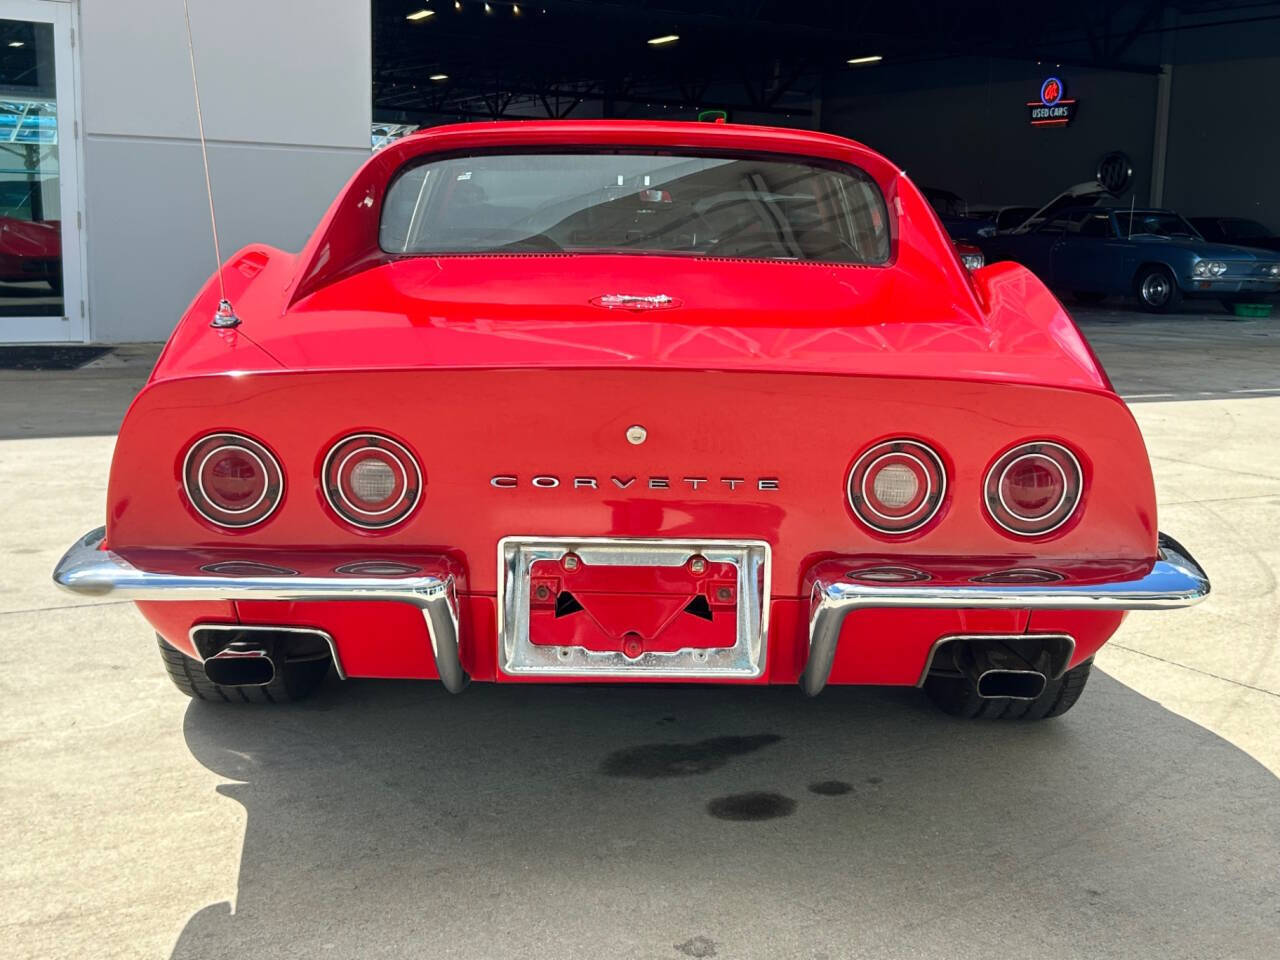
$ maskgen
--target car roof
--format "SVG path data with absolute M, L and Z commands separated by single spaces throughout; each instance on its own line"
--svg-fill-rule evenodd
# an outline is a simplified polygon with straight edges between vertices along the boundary
M 1192 223 L 1203 222 L 1236 223 L 1249 223 L 1261 225 L 1261 221 L 1251 218 L 1235 216 L 1198 216 L 1188 218 Z
M 1105 213 L 1126 214 L 1132 211 L 1135 214 L 1157 214 L 1175 216 L 1182 216 L 1175 211 L 1165 208 L 1139 207 L 1131 207 L 1127 205 L 1109 204 L 1097 204 L 1065 207 L 1053 212 L 1050 217 L 1054 219 L 1076 214 L 1093 213 Z

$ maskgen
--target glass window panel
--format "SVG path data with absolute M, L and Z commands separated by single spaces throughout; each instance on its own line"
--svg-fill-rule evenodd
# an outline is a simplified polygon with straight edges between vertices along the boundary
M 59 119 L 56 96 L 52 24 L 0 19 L 0 316 L 59 316 L 65 313 L 62 298 L 62 241 L 60 192 Z
M 883 263 L 889 256 L 888 215 L 879 187 L 863 172 L 850 166 L 814 164 L 803 159 L 601 152 L 593 153 L 495 153 L 427 161 L 402 172 L 388 192 L 382 214 L 380 241 L 384 250 L 396 253 L 623 253 L 760 258 L 851 263 Z

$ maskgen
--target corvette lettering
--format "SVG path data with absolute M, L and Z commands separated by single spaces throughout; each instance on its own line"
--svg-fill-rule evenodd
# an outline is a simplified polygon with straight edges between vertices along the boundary
M 781 482 L 775 477 L 760 477 L 756 478 L 689 476 L 685 477 L 651 476 L 646 477 L 610 475 L 604 478 L 593 476 L 575 476 L 562 479 L 558 476 L 541 474 L 522 481 L 518 475 L 494 475 L 490 480 L 491 487 L 499 489 L 516 489 L 522 486 L 540 489 L 553 489 L 562 488 L 597 490 L 615 488 L 623 491 L 633 488 L 654 490 L 683 489 L 685 485 L 693 491 L 717 490 L 738 491 L 743 488 L 761 491 L 779 491 Z

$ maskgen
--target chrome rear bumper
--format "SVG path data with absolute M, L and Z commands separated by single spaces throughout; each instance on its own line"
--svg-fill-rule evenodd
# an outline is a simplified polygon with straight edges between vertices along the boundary
M 1131 565 L 1115 576 L 1100 575 L 1085 561 L 1038 582 L 993 582 L 991 570 L 958 574 L 957 560 L 920 568 L 898 565 L 872 568 L 895 573 L 897 579 L 870 580 L 849 567 L 867 564 L 858 558 L 820 561 L 809 573 L 810 605 L 808 652 L 800 683 L 806 694 L 815 695 L 823 689 L 830 674 L 845 617 L 858 608 L 896 608 L 1103 610 L 1168 609 L 1192 605 L 1207 597 L 1210 587 L 1205 572 L 1175 540 L 1160 534 L 1158 558 L 1152 563 Z M 164 572 L 142 569 L 104 546 L 104 528 L 97 528 L 75 543 L 58 564 L 52 577 L 57 585 L 76 594 L 148 601 L 369 601 L 406 603 L 419 609 L 424 617 L 440 681 L 450 692 L 459 692 L 468 682 L 459 653 L 459 619 L 455 577 L 452 573 L 372 575 L 368 564 L 327 565 L 323 574 L 304 574 L 263 565 L 261 573 L 241 569 L 235 574 L 204 572 L 221 566 L 215 563 L 189 572 Z M 753 648 L 751 677 L 763 666 L 767 604 L 762 595 L 759 619 L 745 632 L 759 636 L 759 648 Z
M 454 576 L 419 575 L 371 576 L 361 572 L 343 574 L 341 565 L 322 576 L 297 574 L 283 569 L 285 575 L 174 573 L 144 571 L 102 545 L 106 530 L 100 527 L 75 542 L 58 564 L 52 577 L 58 586 L 78 594 L 136 600 L 170 601 L 187 600 L 357 601 L 400 602 L 419 608 L 425 620 L 439 677 L 449 692 L 460 692 L 468 682 L 459 654 L 459 620 Z
M 1050 575 L 1046 582 L 991 582 L 990 576 L 959 580 L 954 571 L 933 573 L 926 568 L 884 567 L 905 578 L 899 582 L 870 582 L 851 578 L 849 561 L 823 561 L 810 574 L 809 652 L 801 678 L 801 687 L 810 697 L 822 691 L 829 677 L 845 617 L 856 609 L 895 608 L 1105 610 L 1141 610 L 1168 609 L 1189 606 L 1205 599 L 1211 588 L 1206 574 L 1185 549 L 1170 537 L 1159 534 L 1157 558 L 1147 571 L 1130 578 L 1110 580 L 1041 571 Z

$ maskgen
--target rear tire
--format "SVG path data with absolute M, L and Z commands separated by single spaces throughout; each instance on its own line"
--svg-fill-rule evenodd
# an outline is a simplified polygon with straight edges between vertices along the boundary
M 1158 313 L 1169 313 L 1176 307 L 1180 299 L 1180 294 L 1175 277 L 1168 267 L 1158 264 L 1141 267 L 1135 280 L 1135 291 L 1140 307 L 1147 312 Z
M 1091 658 L 1056 679 L 1048 682 L 1042 694 L 1034 700 L 1016 700 L 1005 698 L 984 699 L 978 696 L 975 687 L 967 678 L 950 676 L 928 676 L 924 685 L 925 692 L 938 707 L 948 714 L 968 719 L 1037 720 L 1059 716 L 1071 708 L 1081 696 L 1090 674 L 1092 663 Z
M 263 686 L 226 686 L 215 684 L 209 680 L 201 663 L 179 651 L 157 634 L 157 640 L 161 657 L 170 679 L 181 692 L 194 699 L 214 702 L 285 703 L 302 699 L 312 694 L 326 677 L 330 663 L 329 658 L 278 663 L 274 680 Z

